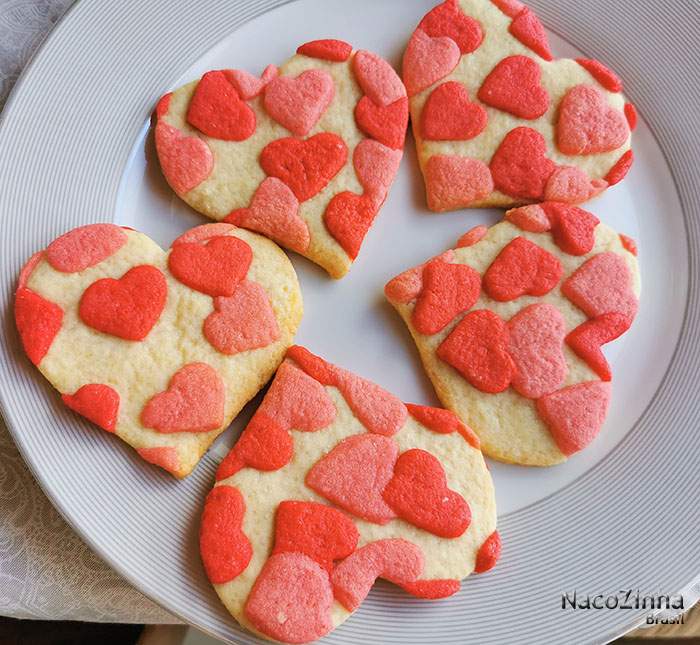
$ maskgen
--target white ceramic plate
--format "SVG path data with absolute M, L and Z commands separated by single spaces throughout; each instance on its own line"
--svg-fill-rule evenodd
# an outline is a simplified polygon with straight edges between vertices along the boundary
M 497 490 L 504 549 L 501 563 L 491 574 L 467 580 L 458 596 L 433 604 L 412 599 L 381 583 L 354 617 L 325 640 L 330 643 L 387 643 L 604 642 L 643 621 L 645 611 L 562 611 L 561 593 L 606 594 L 622 589 L 674 593 L 688 586 L 700 573 L 697 374 L 700 349 L 698 338 L 698 136 L 689 134 L 700 120 L 696 97 L 697 71 L 692 52 L 700 11 L 691 1 L 640 0 L 633 2 L 538 0 L 531 3 L 550 29 L 556 55 L 584 55 L 605 60 L 625 78 L 628 94 L 643 118 L 635 137 L 636 164 L 628 179 L 589 206 L 602 220 L 638 240 L 643 278 L 642 308 L 632 331 L 608 351 L 615 373 L 613 406 L 604 430 L 591 447 L 562 466 L 545 470 L 491 464 Z M 214 469 L 253 409 L 251 405 L 185 482 L 177 482 L 135 458 L 131 451 L 62 408 L 59 398 L 23 356 L 11 320 L 11 303 L 18 270 L 29 255 L 72 226 L 110 220 L 145 231 L 166 247 L 182 231 L 205 221 L 174 196 L 160 176 L 148 127 L 151 110 L 160 95 L 210 68 L 237 67 L 259 73 L 267 63 L 283 63 L 303 41 L 335 36 L 382 54 L 397 65 L 408 37 L 434 0 L 199 0 L 131 0 L 114 3 L 82 0 L 59 25 L 21 80 L 5 111 L 0 132 L 0 285 L 5 324 L 0 373 L 3 411 L 21 451 L 52 502 L 98 554 L 148 596 L 199 628 L 230 642 L 255 643 L 224 611 L 205 578 L 199 561 L 196 536 L 201 503 L 212 482 Z M 499 211 L 464 211 L 440 215 L 428 213 L 411 140 L 398 179 L 350 274 L 337 283 L 304 259 L 293 257 L 302 284 L 306 313 L 297 341 L 313 351 L 383 385 L 406 401 L 437 403 L 405 328 L 382 297 L 383 284 L 397 273 L 451 246 L 459 235 L 476 224 L 497 222 Z

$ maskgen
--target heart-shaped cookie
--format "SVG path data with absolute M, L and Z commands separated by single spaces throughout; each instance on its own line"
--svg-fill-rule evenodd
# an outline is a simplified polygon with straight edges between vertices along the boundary
M 292 341 L 303 311 L 297 278 L 285 254 L 269 240 L 229 224 L 211 224 L 192 229 L 176 241 L 167 253 L 143 234 L 108 223 L 84 226 L 65 234 L 31 259 L 21 274 L 15 301 L 15 317 L 23 347 L 31 360 L 61 394 L 65 405 L 134 447 L 143 458 L 182 478 L 191 472 L 207 448 L 270 377 Z
M 393 279 L 386 287 L 385 294 L 407 324 L 441 402 L 479 435 L 484 453 L 505 462 L 543 466 L 554 465 L 586 447 L 600 431 L 609 405 L 611 370 L 600 348 L 628 331 L 636 314 L 640 287 L 638 267 L 629 239 L 614 232 L 590 213 L 572 205 L 548 202 L 507 211 L 505 221 L 488 229 L 479 226 L 461 238 L 458 247 Z M 432 313 L 444 321 L 446 298 L 438 294 L 461 290 L 456 267 L 481 275 L 481 292 L 468 308 L 451 308 L 451 319 L 438 328 L 426 330 L 423 320 Z M 431 281 L 431 271 L 444 264 L 442 282 Z
M 430 210 L 441 211 L 467 207 L 508 206 L 555 200 L 574 204 L 583 203 L 624 178 L 632 163 L 631 133 L 637 122 L 633 105 L 626 103 L 619 78 L 599 62 L 588 59 L 553 59 L 544 29 L 534 13 L 519 1 L 487 0 L 447 0 L 426 14 L 408 43 L 403 64 L 403 77 L 408 91 L 413 127 Z M 470 178 L 462 178 L 459 171 L 468 161 L 471 165 Z M 440 160 L 442 173 L 435 172 L 435 160 Z M 446 168 L 457 169 L 446 177 Z
M 200 548 L 206 572 L 224 604 L 238 622 L 260 636 L 282 642 L 305 643 L 321 638 L 349 617 L 360 606 L 377 577 L 391 581 L 418 598 L 437 599 L 457 593 L 462 579 L 472 572 L 493 568 L 500 552 L 492 482 L 475 437 L 450 411 L 404 404 L 383 389 L 294 346 L 289 351 L 258 411 L 218 470 L 216 486 L 207 498 L 200 530 Z M 255 459 L 250 446 L 260 446 L 264 459 Z M 229 509 L 221 503 L 230 498 Z
M 156 108 L 155 140 L 163 174 L 176 193 L 196 210 L 217 221 L 223 220 L 266 235 L 281 245 L 313 260 L 337 279 L 348 272 L 373 221 L 386 198 L 401 160 L 408 120 L 408 101 L 404 85 L 388 63 L 368 51 L 353 51 L 349 44 L 335 40 L 321 40 L 301 45 L 296 55 L 279 69 L 270 65 L 259 79 L 241 70 L 215 70 L 163 97 Z

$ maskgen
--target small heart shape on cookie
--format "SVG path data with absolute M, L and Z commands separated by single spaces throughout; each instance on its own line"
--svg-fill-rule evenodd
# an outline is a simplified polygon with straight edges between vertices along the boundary
M 309 470 L 304 482 L 312 489 L 341 508 L 367 521 L 379 524 L 385 524 L 397 516 L 382 498 L 382 490 L 391 479 L 393 470 L 398 454 L 398 445 L 390 438 L 372 434 L 364 434 L 349 437 L 338 444 Z
M 344 142 L 339 136 L 329 133 L 320 133 L 306 140 L 287 138 L 276 140 L 266 146 L 260 156 L 260 165 L 267 175 L 278 178 L 290 188 L 300 202 L 309 200 L 325 188 L 346 163 L 348 151 Z
M 483 31 L 479 22 L 463 13 L 460 8 L 457 0 L 449 0 L 433 8 L 421 21 L 419 28 L 432 37 L 448 37 L 457 44 L 462 55 L 472 52 L 480 46 L 483 40 Z
M 382 493 L 384 499 L 400 518 L 435 535 L 446 538 L 457 538 L 466 531 L 471 521 L 471 512 L 468 504 L 460 494 L 448 489 L 444 468 L 438 459 L 428 452 L 420 449 L 410 449 L 400 455 L 394 467 L 394 474 Z
M 360 535 L 351 519 L 339 510 L 317 502 L 283 501 L 278 506 L 275 517 L 275 541 L 272 553 L 297 552 L 308 556 L 331 574 L 334 566 L 334 562 L 346 558 L 355 550 Z
M 605 420 L 610 400 L 611 384 L 598 381 L 591 381 L 570 386 L 541 398 L 537 402 L 537 410 L 548 426 L 552 436 L 563 454 L 569 456 L 585 448 L 598 434 Z
M 550 104 L 550 98 L 548 93 L 541 84 L 541 68 L 534 60 L 526 56 L 511 56 L 501 60 L 486 78 L 478 92 L 478 97 L 483 103 L 521 118 L 530 120 L 539 118 L 547 112 Z
M 224 417 L 225 387 L 222 379 L 214 369 L 205 363 L 191 363 L 178 370 L 171 379 L 166 390 L 151 398 L 142 411 L 141 420 L 145 427 L 153 428 L 162 433 L 189 432 L 207 432 L 215 429 L 221 425 Z
M 460 50 L 458 46 L 450 37 L 432 37 L 421 29 L 417 29 L 409 42 L 403 61 L 403 77 L 409 97 L 416 95 L 446 76 L 456 68 L 460 58 Z
M 595 229 L 601 221 L 589 212 L 571 205 L 554 202 L 545 202 L 541 206 L 550 221 L 553 240 L 561 250 L 571 255 L 580 256 L 591 252 L 595 242 Z
M 566 338 L 567 345 L 581 358 L 586 362 L 602 381 L 611 381 L 612 375 L 610 367 L 601 349 L 603 345 L 616 339 L 629 329 L 632 321 L 627 315 L 616 313 L 608 313 L 586 321 L 571 331 Z
M 543 136 L 534 129 L 527 127 L 517 127 L 507 134 L 491 159 L 490 166 L 495 188 L 508 194 L 528 200 L 539 199 L 544 193 L 548 181 L 557 166 L 547 156 L 547 146 Z
M 243 70 L 223 70 L 229 82 L 236 88 L 241 98 L 247 101 L 259 96 L 270 81 L 278 76 L 279 71 L 275 65 L 270 65 L 265 68 L 260 78 L 258 78 Z
M 267 346 L 279 338 L 280 334 L 279 328 L 267 294 L 259 284 L 248 281 L 242 281 L 231 296 L 214 298 L 214 311 L 206 318 L 203 325 L 203 334 L 212 346 L 223 354 L 231 355 Z M 254 316 L 251 312 L 256 312 Z
M 249 245 L 235 237 L 213 237 L 204 244 L 189 242 L 175 244 L 168 260 L 168 268 L 177 279 L 191 288 L 214 297 L 225 296 L 232 296 L 247 273 L 252 260 L 252 251 Z
M 242 529 L 245 510 L 245 502 L 238 489 L 228 486 L 219 486 L 210 492 L 207 496 L 202 517 L 199 536 L 202 559 L 208 578 L 215 584 L 222 584 L 235 577 L 246 568 L 253 554 L 252 546 Z M 225 525 L 226 531 L 218 530 Z
M 104 278 L 93 283 L 84 292 L 79 304 L 79 317 L 88 326 L 99 331 L 125 340 L 140 341 L 147 337 L 151 330 L 158 321 L 165 306 L 167 294 L 167 284 L 162 272 L 154 266 L 142 265 L 129 270 L 120 279 Z
M 563 353 L 564 339 L 566 335 L 566 326 L 564 318 L 557 308 L 547 303 L 537 303 L 520 310 L 508 323 L 509 337 L 509 352 L 515 366 L 515 372 L 512 379 L 512 385 L 517 392 L 526 398 L 537 399 L 556 390 L 562 386 L 568 372 L 566 359 Z
M 242 141 L 248 139 L 254 132 L 256 128 L 256 117 L 254 112 L 240 96 L 224 71 L 213 71 L 205 74 L 197 85 L 189 105 L 186 118 L 188 123 L 207 136 L 228 141 Z
M 453 82 L 447 82 L 437 87 L 428 98 L 421 116 L 422 122 L 422 133 L 426 140 L 446 141 L 453 140 L 468 140 L 474 138 L 483 131 L 486 126 L 488 118 L 485 109 L 478 104 L 470 101 L 468 92 L 462 84 Z
M 601 91 L 593 85 L 578 85 L 570 90 L 561 102 L 557 132 L 557 145 L 563 153 L 571 155 L 585 155 L 609 152 L 618 148 L 626 142 L 629 136 L 629 127 L 624 114 L 609 105 Z
M 299 201 L 290 188 L 282 181 L 275 177 L 269 177 L 260 184 L 249 207 L 235 210 L 226 217 L 224 221 L 253 230 L 262 234 L 294 251 L 305 252 L 309 246 L 310 236 L 308 225 L 298 214 L 299 208 Z
M 481 277 L 478 272 L 466 265 L 452 264 L 445 262 L 436 261 L 428 264 L 423 271 L 423 286 L 417 301 L 413 314 L 413 322 L 417 331 L 423 334 L 431 335 L 440 331 L 459 314 L 470 309 L 476 302 L 481 292 Z
M 588 316 L 593 318 L 610 313 L 620 314 L 631 320 L 635 317 L 638 307 L 638 300 L 633 290 L 632 272 L 622 256 L 612 252 L 605 252 L 594 256 L 581 265 L 562 285 L 562 293 Z
M 77 228 L 59 237 L 48 246 L 45 252 L 46 259 L 53 268 L 59 271 L 70 273 L 79 272 L 97 264 L 117 252 L 127 242 L 127 235 L 121 227 L 113 224 L 94 224 Z
M 265 88 L 264 101 L 265 109 L 272 118 L 294 134 L 305 137 L 312 130 L 332 101 L 335 95 L 335 87 L 332 77 L 325 71 L 317 69 L 303 72 L 295 78 L 279 76 L 271 80 Z
M 91 421 L 108 432 L 114 432 L 118 415 L 120 400 L 118 393 L 112 388 L 103 384 L 88 384 L 82 386 L 73 394 L 65 394 L 61 397 L 65 405 Z
M 542 296 L 556 287 L 563 274 L 562 265 L 557 258 L 540 246 L 523 237 L 519 236 L 510 242 L 499 254 L 487 270 L 483 277 L 483 288 L 490 297 L 499 302 L 509 302 L 525 295 Z
M 155 134 L 155 144 L 162 171 L 169 185 L 180 195 L 184 195 L 204 181 L 211 173 L 214 163 L 214 157 L 206 142 L 196 136 L 186 136 L 180 131 L 160 119 L 156 127 Z
M 474 387 L 483 392 L 492 393 L 502 392 L 509 387 L 515 372 L 515 366 L 509 352 L 509 338 L 507 326 L 497 314 L 488 310 L 477 310 L 467 314 L 437 349 L 438 357 L 456 369 Z
M 377 206 L 372 199 L 350 192 L 344 192 L 334 197 L 329 204 L 324 215 L 324 222 L 329 233 L 341 246 L 352 259 L 357 258 L 363 240 L 370 228 L 377 211 Z
M 331 578 L 335 598 L 349 611 L 354 611 L 360 606 L 377 578 L 382 578 L 398 585 L 405 585 L 415 582 L 423 572 L 425 559 L 421 549 L 407 540 L 394 538 L 373 541 L 363 546 L 343 561 L 334 569 Z
M 408 115 L 408 101 L 405 96 L 386 106 L 378 105 L 371 100 L 368 96 L 364 96 L 358 103 L 355 112 L 355 119 L 360 130 L 377 141 L 392 149 L 401 150 L 404 145 Z

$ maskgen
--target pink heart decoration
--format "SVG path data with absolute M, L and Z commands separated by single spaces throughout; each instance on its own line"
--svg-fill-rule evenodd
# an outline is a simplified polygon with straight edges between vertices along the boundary
M 307 475 L 306 484 L 315 491 L 347 511 L 367 521 L 379 524 L 385 524 L 397 516 L 382 499 L 382 491 L 392 478 L 394 465 L 398 456 L 398 446 L 394 440 L 378 435 L 362 434 L 348 437 L 340 443 L 329 453 L 314 465 Z
M 218 297 L 214 299 L 215 311 L 206 318 L 203 325 L 204 336 L 215 349 L 224 354 L 231 355 L 250 350 L 265 347 L 277 340 L 280 333 L 274 313 L 268 297 L 262 286 L 256 282 L 243 281 L 231 297 Z
M 369 543 L 356 551 L 337 566 L 331 575 L 334 597 L 347 609 L 352 612 L 359 607 L 377 578 L 382 578 L 399 585 L 415 582 L 423 572 L 424 564 L 424 555 L 420 548 L 407 540 L 399 539 L 385 539 Z
M 402 151 L 392 149 L 374 140 L 366 139 L 356 146 L 353 156 L 353 163 L 357 176 L 367 195 L 377 204 L 381 204 L 385 199 L 399 166 L 402 156 Z
M 586 85 L 578 85 L 571 89 L 561 102 L 559 119 L 557 127 L 557 145 L 563 153 L 571 155 L 582 155 L 608 152 L 622 146 L 629 136 L 629 126 L 623 113 L 610 106 L 601 91 L 597 87 Z
M 541 303 L 531 305 L 521 310 L 508 322 L 509 338 L 509 352 L 516 368 L 511 384 L 519 394 L 527 398 L 536 399 L 561 387 L 567 375 L 567 363 L 562 349 L 566 332 L 565 321 L 557 308 L 549 304 Z
M 219 428 L 224 421 L 225 387 L 222 379 L 214 369 L 205 363 L 191 363 L 178 370 L 171 379 L 167 390 L 156 395 L 148 401 L 141 413 L 141 420 L 145 427 L 151 428 L 163 433 L 188 432 L 207 432 Z
M 156 125 L 155 136 L 155 142 L 161 167 L 166 178 L 171 187 L 179 194 L 185 194 L 203 182 L 211 173 L 214 163 L 213 155 L 207 144 L 197 136 L 187 136 L 177 129 L 160 119 Z
M 403 64 L 403 78 L 410 97 L 417 94 L 448 75 L 456 68 L 461 56 L 460 48 L 451 38 L 443 36 L 435 38 L 431 37 L 419 28 L 414 33 L 405 52 Z
M 259 232 L 279 243 L 295 251 L 304 252 L 308 249 L 310 238 L 309 230 L 305 221 L 298 215 L 299 201 L 289 187 L 282 181 L 275 177 L 268 177 L 260 185 L 254 195 L 249 207 L 235 210 L 226 217 L 225 221 L 240 226 Z
M 537 410 L 548 426 L 554 439 L 562 453 L 569 456 L 585 448 L 597 436 L 606 417 L 610 399 L 611 387 L 609 383 L 593 381 L 574 385 L 545 396 L 537 401 Z
M 265 89 L 264 104 L 266 110 L 271 117 L 294 134 L 305 137 L 317 123 L 332 101 L 335 95 L 335 87 L 332 77 L 327 72 L 320 70 L 310 70 L 304 72 L 295 78 L 285 77 L 277 77 L 270 81 Z
M 242 99 L 247 101 L 259 96 L 270 81 L 278 76 L 279 72 L 277 67 L 273 65 L 269 65 L 264 71 L 260 79 L 243 70 L 225 70 L 224 73 L 227 77 L 229 81 L 236 89 Z

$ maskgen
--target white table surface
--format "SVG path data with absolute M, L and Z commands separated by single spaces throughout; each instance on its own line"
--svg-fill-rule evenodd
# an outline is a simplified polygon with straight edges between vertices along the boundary
M 57 513 L 34 480 L 21 458 L 3 421 L 0 418 L 0 615 L 29 619 L 138 623 L 174 623 L 178 621 L 129 585 L 89 550 Z M 15 82 L 34 51 L 74 0 L 0 0 L 0 110 L 4 104 Z

